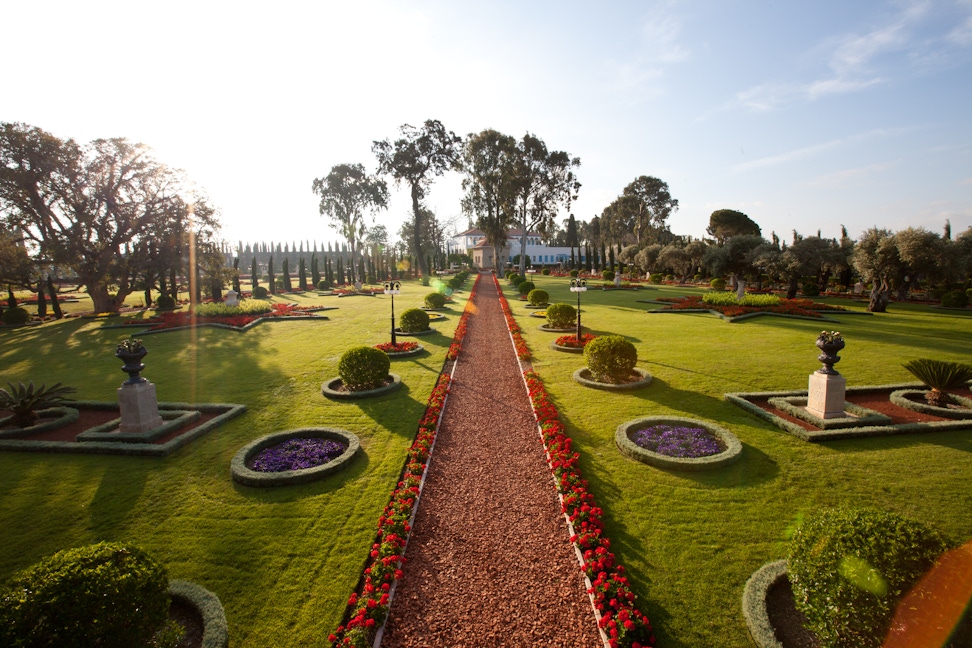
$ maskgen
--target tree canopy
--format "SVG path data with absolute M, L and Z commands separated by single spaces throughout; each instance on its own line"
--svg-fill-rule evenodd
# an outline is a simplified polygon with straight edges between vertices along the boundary
M 671 238 L 663 234 L 669 230 L 667 222 L 670 216 L 678 210 L 679 203 L 677 199 L 672 198 L 667 183 L 655 177 L 642 175 L 636 178 L 623 189 L 622 194 L 609 205 L 602 214 L 602 227 L 613 240 L 620 242 L 635 242 L 639 245 L 666 242 Z M 629 240 L 625 233 L 634 233 L 634 241 Z
M 761 228 L 745 214 L 741 212 L 729 209 L 721 209 L 715 211 L 711 214 L 707 233 L 716 238 L 718 243 L 724 243 L 729 237 L 744 235 L 761 236 Z
M 515 168 L 517 145 L 515 138 L 491 129 L 487 129 L 476 134 L 469 134 L 463 146 L 464 177 L 462 185 L 465 192 L 462 203 L 463 212 L 475 219 L 476 226 L 484 232 L 487 244 L 494 249 L 494 267 L 500 267 L 499 252 L 505 245 L 508 230 L 513 222 L 516 195 Z

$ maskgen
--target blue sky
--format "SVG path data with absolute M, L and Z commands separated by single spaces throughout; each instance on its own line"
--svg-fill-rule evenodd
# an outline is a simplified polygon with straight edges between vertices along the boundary
M 838 237 L 843 223 L 854 237 L 873 224 L 896 230 L 915 225 L 940 232 L 947 218 L 956 233 L 972 226 L 972 1 L 776 3 L 765 1 L 635 2 L 448 2 L 444 1 L 280 2 L 19 2 L 0 0 L 7 25 L 6 45 L 18 64 L 5 70 L 0 120 L 26 122 L 75 140 L 122 136 L 151 145 L 162 162 L 184 169 L 220 209 L 226 240 L 337 240 L 318 210 L 310 184 L 337 163 L 360 162 L 374 170 L 371 141 L 396 136 L 398 125 L 435 118 L 460 135 L 491 127 L 518 137 L 529 131 L 582 160 L 580 198 L 571 210 L 582 220 L 598 214 L 635 176 L 652 174 L 666 181 L 681 207 L 669 221 L 673 232 L 702 237 L 711 211 L 728 207 L 746 212 L 764 229 L 788 240 L 792 230 Z M 441 218 L 459 217 L 460 177 L 454 173 L 437 181 L 428 202 Z M 378 220 L 395 233 L 409 207 L 407 191 L 401 189 Z

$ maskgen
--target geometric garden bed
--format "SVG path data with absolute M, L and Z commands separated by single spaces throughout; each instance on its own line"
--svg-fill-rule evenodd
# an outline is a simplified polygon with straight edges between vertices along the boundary
M 159 412 L 163 420 L 162 426 L 146 433 L 136 434 L 124 434 L 116 431 L 120 422 L 119 402 L 83 401 L 69 401 L 64 406 L 50 410 L 52 416 L 46 423 L 43 415 L 36 427 L 25 431 L 7 427 L 0 428 L 0 451 L 17 451 L 63 453 L 108 454 L 135 456 L 164 457 L 244 412 L 246 407 L 240 404 L 206 404 L 158 403 Z M 7 412 L 0 412 L 2 420 Z
M 894 392 L 922 390 L 922 384 L 900 384 L 896 385 L 848 387 L 845 396 L 845 413 L 850 416 L 825 421 L 809 415 L 803 408 L 806 404 L 808 391 L 790 391 L 745 393 L 741 392 L 725 394 L 726 400 L 771 423 L 788 433 L 810 442 L 889 435 L 967 429 L 972 429 L 972 418 L 961 419 L 928 412 L 930 408 L 920 411 L 902 406 L 900 396 Z M 966 399 L 972 396 L 968 388 L 952 390 L 954 394 Z

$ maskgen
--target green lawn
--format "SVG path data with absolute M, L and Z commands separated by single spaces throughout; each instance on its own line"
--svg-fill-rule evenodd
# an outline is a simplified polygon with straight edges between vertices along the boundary
M 787 537 L 801 516 L 824 506 L 865 505 L 886 509 L 933 525 L 958 541 L 972 538 L 972 431 L 966 431 L 810 444 L 788 435 L 723 400 L 725 392 L 806 389 L 809 374 L 819 367 L 815 338 L 822 329 L 842 331 L 847 343 L 837 367 L 851 386 L 914 381 L 900 364 L 918 356 L 972 363 L 972 317 L 922 306 L 891 304 L 889 314 L 838 316 L 840 324 L 764 316 L 734 325 L 708 314 L 646 314 L 659 306 L 636 301 L 700 291 L 665 286 L 636 292 L 589 290 L 582 295 L 582 322 L 595 334 L 625 334 L 638 348 L 639 364 L 655 376 L 650 388 L 631 394 L 594 391 L 572 382 L 571 373 L 583 365 L 583 357 L 554 351 L 547 346 L 557 336 L 536 330 L 542 321 L 531 317 L 513 288 L 501 282 L 533 355 L 535 370 L 542 376 L 582 457 L 581 468 L 607 520 L 607 534 L 657 631 L 659 647 L 750 646 L 740 604 L 744 583 L 763 563 L 785 557 Z M 729 428 L 744 444 L 743 458 L 734 465 L 708 473 L 674 473 L 623 458 L 612 442 L 616 426 L 628 420 L 658 413 L 711 419 Z M 535 277 L 536 286 L 551 293 L 551 302 L 577 303 L 564 278 Z M 829 300 L 863 312 L 867 303 Z
M 405 386 L 394 394 L 360 402 L 331 402 L 320 395 L 321 382 L 336 375 L 339 355 L 350 346 L 389 341 L 390 305 L 389 297 L 321 297 L 311 294 L 276 299 L 339 307 L 325 313 L 331 321 L 266 322 L 245 333 L 207 328 L 144 335 L 149 350 L 143 375 L 154 382 L 162 401 L 244 403 L 248 412 L 165 459 L 0 452 L 0 579 L 60 549 L 105 540 L 133 542 L 167 565 L 170 577 L 193 581 L 217 593 L 226 609 L 233 647 L 324 646 L 359 577 L 382 510 L 394 485 L 426 402 L 438 376 L 468 293 L 457 294 L 446 319 L 433 325 L 439 334 L 417 338 L 428 353 L 393 362 L 392 371 L 401 375 Z M 10 381 L 61 382 L 78 388 L 77 398 L 111 401 L 125 376 L 114 354 L 115 345 L 132 331 L 101 328 L 121 321 L 71 318 L 30 328 L 0 330 L 0 385 Z M 231 481 L 230 462 L 237 450 L 252 439 L 276 431 L 316 425 L 346 428 L 361 438 L 363 452 L 347 470 L 315 484 L 265 490 L 237 486 Z M 407 281 L 395 301 L 396 314 L 419 305 L 430 289 Z

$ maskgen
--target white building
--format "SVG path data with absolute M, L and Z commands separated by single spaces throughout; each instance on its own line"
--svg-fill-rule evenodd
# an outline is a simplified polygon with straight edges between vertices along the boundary
M 486 236 L 479 228 L 472 228 L 453 237 L 447 242 L 448 253 L 466 254 L 471 257 L 476 268 L 487 269 L 494 267 L 494 248 L 486 243 Z M 541 235 L 536 232 L 528 232 L 527 237 L 526 254 L 532 266 L 567 266 L 571 258 L 571 248 L 547 246 L 542 241 Z M 512 265 L 514 257 L 520 255 L 522 230 L 511 228 L 507 234 L 506 244 L 497 252 L 502 265 Z M 576 262 L 581 262 L 581 249 L 574 248 L 574 253 Z

